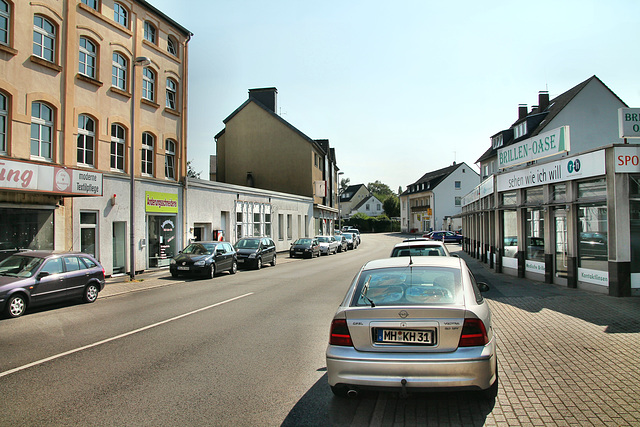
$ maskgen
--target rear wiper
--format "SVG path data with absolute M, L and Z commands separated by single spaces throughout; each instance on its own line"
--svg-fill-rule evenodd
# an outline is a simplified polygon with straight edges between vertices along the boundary
M 368 297 L 366 296 L 371 278 L 371 276 L 370 275 L 363 287 L 363 289 L 361 293 L 361 297 L 368 301 L 373 309 L 374 306 L 375 308 L 375 303 Z

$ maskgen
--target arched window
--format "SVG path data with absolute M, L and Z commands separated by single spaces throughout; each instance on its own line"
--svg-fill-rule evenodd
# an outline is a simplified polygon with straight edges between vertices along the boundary
M 80 44 L 79 51 L 79 73 L 87 76 L 91 78 L 96 79 L 96 67 L 97 49 L 95 44 L 85 37 L 81 37 L 79 43 Z
M 128 16 L 128 10 L 121 4 L 117 2 L 114 2 L 114 21 L 123 26 L 127 28 L 128 28 L 129 19 Z
M 122 55 L 114 51 L 112 58 L 112 86 L 124 91 L 128 90 L 127 89 L 127 59 Z
M 177 83 L 172 78 L 167 78 L 166 85 L 166 107 L 176 111 L 177 87 Z
M 172 55 L 177 57 L 178 55 L 178 44 L 176 39 L 172 36 L 168 36 L 167 43 L 167 51 Z
M 126 136 L 124 127 L 119 124 L 111 124 L 111 146 L 110 165 L 111 169 L 119 171 L 124 173 L 125 149 L 125 142 L 126 144 L 125 136 Z
M 82 0 L 82 3 L 93 9 L 97 11 L 98 9 L 98 0 Z
M 95 166 L 94 158 L 95 138 L 95 123 L 93 119 L 86 115 L 78 115 L 77 158 L 77 163 L 80 165 Z
M 154 96 L 155 88 L 155 73 L 149 67 L 145 67 L 143 71 L 143 77 L 142 98 L 143 98 L 153 102 L 155 98 Z
M 165 177 L 169 179 L 176 179 L 175 172 L 175 165 L 176 145 L 175 141 L 170 139 L 166 139 L 165 144 Z
M 35 15 L 34 20 L 33 47 L 33 54 L 36 56 L 51 62 L 54 62 L 55 56 L 55 26 L 50 21 L 43 17 Z
M 144 39 L 154 44 L 156 43 L 156 29 L 154 25 L 147 21 L 146 20 L 144 23 Z
M 53 146 L 53 109 L 41 102 L 33 102 L 31 116 L 31 139 L 30 152 L 32 156 L 42 158 L 48 160 L 52 160 Z
M 152 134 L 145 132 L 142 135 L 142 143 L 141 158 L 142 174 L 149 175 L 153 175 L 154 142 L 155 138 Z
M 8 114 L 8 100 L 6 96 L 2 93 L 0 93 L 0 153 L 5 154 L 7 153 L 7 136 Z
M 5 45 L 9 45 L 10 39 L 9 40 L 10 22 L 10 14 L 11 12 L 9 4 L 4 0 L 0 0 L 0 43 Z

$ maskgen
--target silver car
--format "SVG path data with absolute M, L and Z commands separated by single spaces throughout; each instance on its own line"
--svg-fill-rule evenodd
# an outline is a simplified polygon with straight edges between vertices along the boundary
M 371 261 L 364 265 L 353 281 L 332 322 L 326 357 L 329 385 L 336 396 L 356 396 L 361 389 L 397 390 L 404 394 L 410 391 L 424 391 L 479 390 L 490 400 L 496 397 L 498 386 L 496 339 L 491 323 L 491 312 L 481 293 L 490 289 L 486 283 L 477 283 L 464 261 L 457 257 L 400 257 Z
M 445 244 L 441 241 L 436 241 L 419 238 L 417 239 L 407 239 L 402 242 L 395 245 L 389 257 L 418 256 L 452 256 L 449 252 Z
M 334 236 L 323 236 L 322 235 L 314 237 L 317 239 L 320 246 L 320 253 L 325 255 L 329 255 L 337 253 L 339 244 L 337 240 L 336 240 Z

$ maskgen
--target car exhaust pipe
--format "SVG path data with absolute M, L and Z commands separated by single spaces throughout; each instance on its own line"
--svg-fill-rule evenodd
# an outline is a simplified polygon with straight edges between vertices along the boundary
M 400 394 L 401 398 L 407 398 L 408 396 L 407 389 L 406 384 L 407 386 L 407 380 L 403 378 L 401 381 L 401 384 L 402 388 Z
M 358 391 L 354 389 L 349 389 L 347 392 L 347 396 L 351 398 L 354 398 L 358 396 Z

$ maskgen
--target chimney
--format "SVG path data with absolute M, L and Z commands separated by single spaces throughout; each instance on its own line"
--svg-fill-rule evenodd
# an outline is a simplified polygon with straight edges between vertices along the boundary
M 528 110 L 527 104 L 519 104 L 518 109 L 518 118 L 519 120 L 524 118 L 527 116 Z
M 538 97 L 539 99 L 539 103 L 538 101 L 540 111 L 544 111 L 549 105 L 549 95 L 548 91 L 539 91 Z
M 277 90 L 275 87 L 265 88 L 249 89 L 249 99 L 253 99 L 259 102 L 269 109 L 275 113 L 277 106 Z

